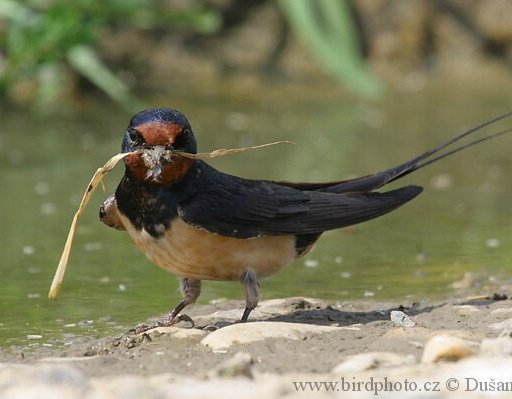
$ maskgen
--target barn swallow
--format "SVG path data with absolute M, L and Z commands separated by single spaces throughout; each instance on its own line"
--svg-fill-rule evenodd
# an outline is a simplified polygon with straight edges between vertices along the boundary
M 188 305 L 194 303 L 200 294 L 202 280 L 240 281 L 245 291 L 245 309 L 241 319 L 244 323 L 259 301 L 259 280 L 276 273 L 293 261 L 309 252 L 323 232 L 357 224 L 383 215 L 403 205 L 421 193 L 422 187 L 411 185 L 385 192 L 376 190 L 425 166 L 470 146 L 504 133 L 500 132 L 440 154 L 439 151 L 474 132 L 509 115 L 504 115 L 468 131 L 408 161 L 377 173 L 354 179 L 324 183 L 297 183 L 263 180 L 251 180 L 227 174 L 215 169 L 202 160 L 185 157 L 179 153 L 197 153 L 197 145 L 191 126 L 183 114 L 167 107 L 143 110 L 132 118 L 125 132 L 122 147 L 123 152 L 134 152 L 125 158 L 125 172 L 114 194 L 106 199 L 100 208 L 100 220 L 110 227 L 127 231 L 133 242 L 153 263 L 179 277 L 183 300 L 153 326 L 141 325 L 135 331 L 140 332 L 156 326 L 169 326 L 180 320 L 180 312 Z

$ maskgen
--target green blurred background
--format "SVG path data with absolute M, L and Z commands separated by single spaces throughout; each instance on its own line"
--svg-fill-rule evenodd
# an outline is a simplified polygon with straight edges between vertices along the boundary
M 511 109 L 512 3 L 495 0 L 465 1 L 452 0 L 408 1 L 393 0 L 243 1 L 116 0 L 110 1 L 0 1 L 0 161 L 1 205 L 4 237 L 0 242 L 0 346 L 58 344 L 84 333 L 103 334 L 110 330 L 123 331 L 148 317 L 163 314 L 179 300 L 176 279 L 149 263 L 133 246 L 126 235 L 99 224 L 96 212 L 103 198 L 115 189 L 122 167 L 106 178 L 107 193 L 97 193 L 80 223 L 61 297 L 55 304 L 45 299 L 71 220 L 83 190 L 95 169 L 118 150 L 130 115 L 147 106 L 171 106 L 183 111 L 192 123 L 201 151 L 281 140 L 295 141 L 295 146 L 281 146 L 218 159 L 211 163 L 227 172 L 253 178 L 308 181 L 341 179 L 370 173 L 404 161 L 470 127 Z M 471 149 L 404 179 L 404 184 L 424 185 L 425 193 L 399 211 L 362 225 L 326 234 L 313 252 L 275 277 L 262 281 L 263 299 L 299 295 L 344 300 L 362 299 L 404 301 L 423 301 L 498 291 L 508 293 L 512 274 L 510 148 L 512 137 L 505 136 Z M 221 297 L 242 299 L 242 288 L 232 283 L 206 283 L 199 304 Z M 488 134 L 512 126 L 509 121 L 485 130 Z M 30 341 L 28 335 L 42 335 L 42 341 Z

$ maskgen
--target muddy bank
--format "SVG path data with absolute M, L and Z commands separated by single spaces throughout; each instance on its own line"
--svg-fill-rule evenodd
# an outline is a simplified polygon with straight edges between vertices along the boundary
M 454 299 L 443 303 L 406 304 L 374 302 L 339 303 L 307 298 L 292 298 L 264 301 L 253 314 L 252 322 L 244 324 L 236 323 L 242 311 L 243 303 L 236 301 L 219 301 L 206 306 L 192 308 L 188 314 L 195 321 L 195 328 L 185 321 L 174 327 L 152 330 L 145 334 L 83 339 L 64 348 L 43 347 L 25 354 L 15 351 L 4 354 L 0 368 L 0 396 L 6 399 L 22 394 L 65 395 L 69 398 L 129 397 L 167 398 L 176 397 L 209 397 L 215 391 L 227 392 L 233 397 L 303 397 L 314 393 L 319 397 L 336 395 L 373 396 L 379 382 L 396 384 L 386 386 L 405 396 L 422 395 L 428 391 L 430 397 L 455 397 L 463 391 L 481 397 L 492 394 L 490 384 L 478 385 L 492 378 L 494 390 L 512 390 L 509 372 L 512 366 L 512 301 L 502 294 L 486 297 Z M 313 380 L 323 384 L 312 386 Z

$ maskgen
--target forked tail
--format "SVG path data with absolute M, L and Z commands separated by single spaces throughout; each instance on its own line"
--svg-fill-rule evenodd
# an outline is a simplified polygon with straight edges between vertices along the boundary
M 372 191 L 403 177 L 415 171 L 449 156 L 472 146 L 499 136 L 512 132 L 512 127 L 472 141 L 449 150 L 449 151 L 442 153 L 442 150 L 484 128 L 508 117 L 512 116 L 512 112 L 510 112 L 492 119 L 466 131 L 456 136 L 444 143 L 427 151 L 416 157 L 399 165 L 374 174 L 333 184 L 329 186 L 319 187 L 315 188 L 324 191 L 340 193 L 347 192 L 363 192 Z

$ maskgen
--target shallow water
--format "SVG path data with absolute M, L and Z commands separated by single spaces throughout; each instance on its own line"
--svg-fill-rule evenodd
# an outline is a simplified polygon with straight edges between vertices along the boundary
M 96 168 L 117 151 L 129 116 L 110 107 L 84 109 L 79 115 L 48 119 L 4 111 L 0 141 L 2 227 L 0 271 L 0 346 L 57 345 L 72 341 L 81 335 L 123 331 L 141 321 L 168 311 L 179 299 L 176 278 L 152 265 L 133 247 L 125 233 L 106 228 L 97 220 L 97 210 L 104 197 L 114 190 L 123 169 L 119 167 L 106 179 L 107 193 L 98 191 L 82 218 L 61 295 L 56 303 L 45 298 L 73 215 L 85 185 Z M 455 292 L 450 283 L 462 279 L 466 271 L 479 275 L 477 291 L 496 280 L 505 281 L 512 278 L 510 205 L 512 183 L 509 178 L 511 135 L 488 142 L 418 172 L 393 185 L 419 184 L 427 188 L 421 196 L 394 213 L 358 226 L 325 234 L 311 254 L 261 284 L 263 299 L 298 295 L 345 300 L 363 299 L 422 300 L 447 297 Z M 296 145 L 275 147 L 217 159 L 211 163 L 227 172 L 253 178 L 308 181 L 341 179 L 370 173 L 400 163 L 474 125 L 512 108 L 511 100 L 501 95 L 499 87 L 474 90 L 446 88 L 415 93 L 390 95 L 387 100 L 377 104 L 366 104 L 331 93 L 310 95 L 302 92 L 291 95 L 270 91 L 257 95 L 210 94 L 200 97 L 184 96 L 169 102 L 156 99 L 154 105 L 174 105 L 188 116 L 196 133 L 201 151 L 281 140 L 293 140 Z M 206 282 L 199 303 L 222 297 L 243 299 L 239 284 Z M 512 120 L 499 126 L 512 126 Z

